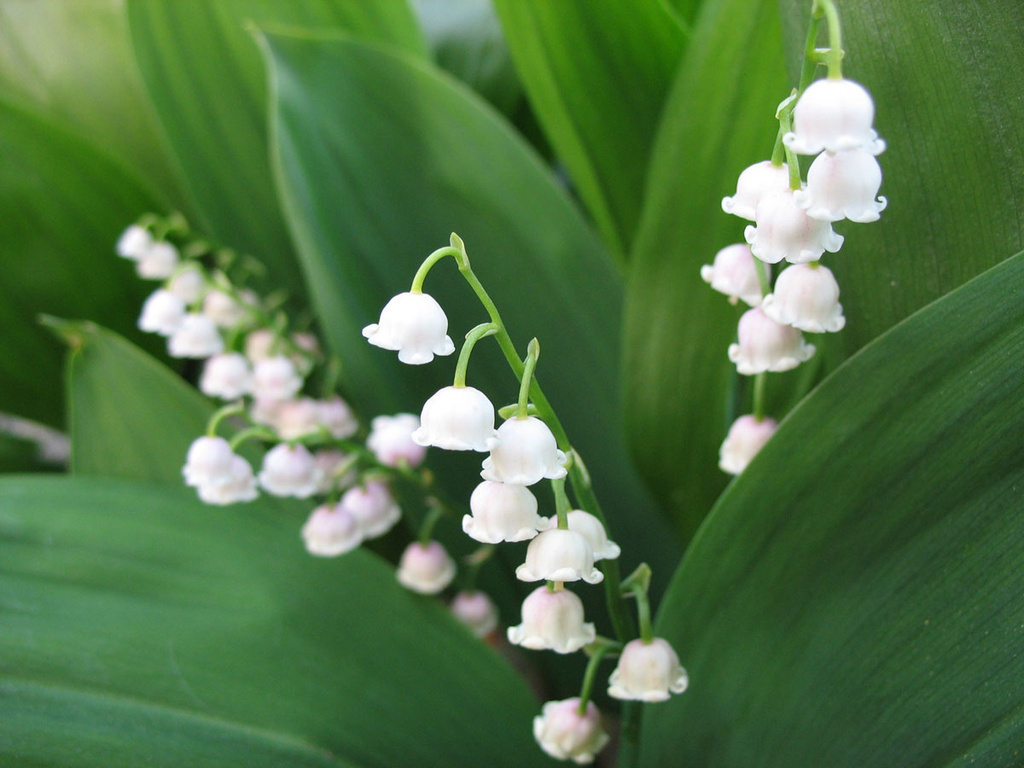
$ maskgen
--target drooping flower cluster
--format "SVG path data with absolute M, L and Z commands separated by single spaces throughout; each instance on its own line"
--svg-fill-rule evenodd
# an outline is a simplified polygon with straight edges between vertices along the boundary
M 728 245 L 700 272 L 703 279 L 734 303 L 742 299 L 750 308 L 739 319 L 737 341 L 728 348 L 728 355 L 740 375 L 755 376 L 790 370 L 815 355 L 815 346 L 806 342 L 802 333 L 838 332 L 845 324 L 836 277 L 819 262 L 824 253 L 838 253 L 845 239 L 834 231 L 831 224 L 845 219 L 856 222 L 877 221 L 887 201 L 878 195 L 882 174 L 876 158 L 886 147 L 873 128 L 874 104 L 868 91 L 855 82 L 832 76 L 809 85 L 798 97 L 780 104 L 779 115 L 784 127 L 773 160 L 761 161 L 740 173 L 735 196 L 723 198 L 723 211 L 754 222 L 744 230 L 746 244 Z M 731 474 L 741 473 L 776 430 L 776 422 L 762 415 L 761 387 L 755 387 L 755 414 L 742 416 L 733 423 L 720 451 L 720 469 Z M 800 179 L 797 155 L 818 155 L 808 169 L 806 183 Z M 772 289 L 770 266 L 784 262 L 789 265 L 778 274 Z M 788 162 L 781 161 L 784 148 Z

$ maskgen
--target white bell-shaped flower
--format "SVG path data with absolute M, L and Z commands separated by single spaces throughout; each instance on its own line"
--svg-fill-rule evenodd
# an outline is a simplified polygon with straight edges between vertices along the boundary
M 171 357 L 201 359 L 220 353 L 224 347 L 223 340 L 216 326 L 202 314 L 194 313 L 188 313 L 182 319 L 181 323 L 168 339 L 168 352 Z
M 507 636 L 510 643 L 534 650 L 552 650 L 561 654 L 573 653 L 596 639 L 595 624 L 584 621 L 584 607 L 579 597 L 566 589 L 551 591 L 546 584 L 532 592 L 522 603 L 522 624 L 508 628 Z
M 621 553 L 620 547 L 614 542 L 609 540 L 604 526 L 597 517 L 583 510 L 571 510 L 567 516 L 569 530 L 574 531 L 584 536 L 594 552 L 594 562 L 604 559 L 617 559 Z M 556 528 L 558 523 L 557 517 L 552 517 L 549 523 L 549 528 Z
M 171 292 L 164 289 L 157 289 L 144 302 L 137 326 L 143 331 L 168 336 L 172 335 L 180 326 L 186 313 L 185 304 Z
M 233 462 L 235 455 L 226 439 L 215 436 L 203 436 L 193 441 L 188 451 L 182 473 L 187 485 L 196 487 L 221 485 L 230 482 L 233 476 Z
M 199 388 L 206 395 L 227 400 L 233 400 L 251 392 L 252 382 L 251 370 L 247 360 L 242 354 L 235 352 L 218 354 L 211 357 L 205 362 L 199 383 Z
M 319 406 L 318 402 L 310 398 L 299 398 L 281 402 L 279 407 L 275 411 L 272 425 L 281 439 L 286 440 L 293 440 L 308 435 L 320 433 L 322 429 Z
M 374 454 L 379 462 L 385 466 L 398 467 L 404 464 L 415 468 L 424 460 L 427 448 L 414 442 L 412 435 L 420 426 L 419 418 L 415 414 L 402 413 L 391 416 L 377 416 L 371 422 L 371 431 L 366 441 L 366 445 Z
M 357 433 L 359 427 L 358 422 L 351 408 L 342 398 L 336 396 L 329 399 L 318 402 L 320 422 L 334 439 L 342 440 L 351 437 Z
M 126 228 L 120 236 L 115 247 L 116 253 L 121 257 L 133 260 L 138 260 L 146 253 L 153 242 L 152 236 L 148 229 L 142 226 L 134 224 Z
M 248 318 L 251 310 L 246 304 L 237 300 L 228 294 L 217 289 L 207 292 L 203 300 L 202 311 L 208 317 L 217 325 L 224 328 L 231 328 L 240 324 Z
M 722 198 L 722 207 L 725 212 L 754 222 L 756 208 L 761 199 L 768 195 L 788 189 L 790 183 L 788 166 L 784 163 L 774 167 L 768 159 L 750 166 L 741 173 L 737 182 L 737 191 L 735 196 Z
M 740 417 L 732 424 L 724 441 L 721 446 L 719 466 L 724 472 L 735 475 L 741 474 L 776 431 L 778 426 L 775 420 L 766 417 L 758 421 L 754 415 L 745 415 Z
M 872 97 L 864 87 L 854 81 L 828 78 L 815 81 L 802 94 L 793 111 L 793 131 L 783 137 L 784 144 L 794 152 L 804 155 L 815 155 L 822 151 L 836 152 L 863 147 L 875 156 L 885 150 L 885 144 L 873 129 L 874 105 Z
M 813 161 L 809 169 L 806 188 L 794 193 L 794 197 L 812 219 L 831 222 L 847 219 L 859 223 L 867 223 L 877 221 L 888 203 L 885 197 L 877 197 L 882 180 L 881 168 L 876 158 L 866 149 L 854 149 L 834 153 L 824 152 Z
M 254 365 L 264 359 L 271 357 L 277 342 L 277 336 L 271 329 L 265 328 L 259 328 L 248 333 L 245 338 L 244 352 L 247 357 Z
M 669 699 L 671 694 L 684 692 L 688 685 L 688 674 L 680 664 L 678 656 L 670 644 L 662 638 L 653 638 L 648 644 L 639 639 L 627 643 L 620 656 L 618 664 L 609 679 L 608 694 L 612 697 L 625 700 L 638 700 L 648 702 L 661 702 Z
M 494 408 L 488 397 L 478 389 L 466 386 L 461 387 L 449 386 L 438 391 L 425 402 L 420 415 L 421 426 L 412 434 L 413 441 L 422 446 L 432 446 L 447 450 L 471 450 L 485 452 L 489 450 L 489 442 L 497 435 L 494 426 Z
M 346 509 L 340 504 L 331 505 L 325 504 L 315 508 L 300 532 L 308 552 L 313 555 L 323 557 L 334 557 L 348 552 L 358 547 L 362 540 L 362 535 L 358 523 Z
M 765 197 L 759 204 L 756 213 L 756 225 L 747 226 L 743 234 L 754 256 L 768 263 L 774 264 L 784 260 L 794 263 L 805 263 L 819 260 L 825 251 L 836 253 L 842 245 L 844 238 L 835 232 L 829 222 L 816 220 L 810 217 L 797 201 L 791 189 Z
M 557 446 L 555 438 L 546 424 L 534 416 L 524 418 L 514 417 L 507 420 L 498 428 L 496 437 L 492 442 L 490 456 L 483 461 L 481 475 L 484 479 L 516 485 L 532 485 L 543 479 L 558 479 L 566 476 L 566 456 Z
M 189 305 L 196 303 L 202 296 L 205 289 L 205 279 L 201 269 L 192 262 L 188 262 L 173 275 L 166 288 L 181 300 L 184 304 Z
M 139 277 L 146 279 L 166 279 L 172 275 L 180 259 L 178 249 L 172 244 L 165 241 L 154 241 L 138 258 L 136 262 L 136 271 Z
M 483 638 L 487 637 L 497 628 L 499 619 L 498 610 L 493 601 L 482 591 L 476 590 L 467 592 L 459 592 L 452 601 L 450 608 L 454 616 L 477 636 Z
M 333 449 L 327 449 L 314 452 L 314 460 L 319 471 L 320 481 L 317 492 L 321 494 L 327 494 L 336 489 L 350 488 L 358 480 L 358 474 L 350 456 L 342 451 Z
M 404 363 L 417 365 L 431 362 L 435 355 L 444 356 L 451 354 L 455 348 L 453 341 L 447 334 L 448 320 L 441 306 L 429 294 L 405 292 L 391 298 L 383 309 L 378 323 L 366 326 L 362 332 L 371 344 L 387 350 L 397 351 L 399 360 Z
M 832 272 L 826 267 L 814 263 L 793 265 L 783 271 L 777 279 L 773 293 L 765 297 L 762 308 L 765 315 L 776 322 L 812 333 L 837 332 L 845 326 L 845 318 L 842 313 L 842 306 L 839 302 L 839 286 Z
M 748 244 L 734 244 L 721 249 L 716 255 L 712 265 L 703 265 L 700 273 L 703 280 L 715 290 L 728 296 L 730 303 L 735 304 L 741 299 L 750 306 L 759 306 L 763 297 L 754 257 Z M 770 268 L 765 267 L 770 277 Z
M 572 760 L 578 764 L 588 764 L 594 761 L 595 756 L 608 742 L 610 737 L 602 729 L 600 713 L 592 701 L 588 701 L 584 714 L 580 714 L 580 698 L 572 698 L 560 701 L 551 701 L 544 704 L 541 715 L 534 718 L 533 731 L 538 745 L 549 755 L 560 760 Z
M 526 486 L 512 485 L 494 481 L 483 481 L 474 490 L 470 499 L 470 508 L 472 515 L 463 516 L 463 530 L 470 537 L 482 543 L 516 542 L 534 538 L 538 531 L 547 527 L 548 519 L 538 516 L 538 503 L 535 496 Z
M 224 505 L 242 502 L 252 501 L 258 497 L 258 490 L 252 467 L 243 457 L 233 455 L 229 479 L 223 483 L 202 484 L 198 485 L 198 496 L 205 504 Z
M 456 565 L 443 546 L 438 541 L 431 541 L 424 545 L 419 542 L 412 542 L 406 549 L 401 557 L 396 575 L 399 582 L 408 589 L 423 594 L 437 594 L 450 584 L 456 574 Z
M 572 581 L 583 580 L 591 584 L 600 583 L 604 577 L 603 573 L 594 567 L 594 554 L 590 545 L 582 535 L 573 531 L 558 529 L 549 529 L 540 533 L 530 541 L 527 551 L 525 563 L 519 566 L 516 571 L 517 578 L 522 581 Z
M 798 329 L 778 323 L 766 316 L 759 307 L 745 312 L 738 324 L 738 343 L 731 344 L 728 350 L 729 359 L 736 364 L 738 373 L 748 376 L 767 371 L 780 372 L 792 369 L 813 356 L 816 347 L 806 343 Z
M 364 539 L 376 538 L 385 534 L 397 523 L 401 516 L 401 511 L 390 490 L 385 483 L 377 481 L 368 481 L 365 485 L 352 487 L 341 497 L 340 504 L 347 509 L 359 524 Z
M 253 370 L 253 384 L 252 393 L 255 399 L 265 401 L 284 401 L 292 399 L 302 388 L 303 380 L 296 370 L 294 363 L 288 357 L 277 355 L 268 358 L 264 358 L 255 363 Z
M 260 485 L 268 492 L 276 496 L 290 496 L 298 498 L 306 498 L 316 493 L 320 482 L 319 471 L 311 454 L 305 446 L 282 443 L 269 450 L 264 457 L 259 478 Z

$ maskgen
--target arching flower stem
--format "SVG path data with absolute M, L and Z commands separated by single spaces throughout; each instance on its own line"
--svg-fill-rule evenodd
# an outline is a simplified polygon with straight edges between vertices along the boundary
M 586 648 L 590 655 L 581 688 L 579 710 L 580 715 L 585 715 L 599 664 L 608 654 L 616 654 L 622 650 L 622 644 L 615 641 L 603 638 L 599 638 L 596 642 Z

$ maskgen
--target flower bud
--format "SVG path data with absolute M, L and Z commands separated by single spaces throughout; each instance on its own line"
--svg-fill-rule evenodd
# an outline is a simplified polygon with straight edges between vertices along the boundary
M 543 585 L 532 592 L 522 603 L 522 624 L 508 628 L 507 635 L 510 643 L 534 650 L 552 650 L 561 654 L 573 653 L 596 639 L 596 631 L 593 623 L 584 623 L 584 607 L 579 597 L 570 591 L 563 589 L 552 592 L 547 585 Z
M 214 324 L 206 317 L 197 313 L 188 313 L 182 319 L 181 323 L 168 339 L 168 352 L 170 356 L 178 358 L 194 358 L 199 359 L 209 357 L 222 351 L 224 344 L 219 332 Z
M 885 150 L 885 142 L 879 139 L 872 127 L 874 116 L 874 104 L 871 96 L 863 86 L 850 80 L 829 78 L 815 81 L 802 94 L 793 111 L 793 131 L 783 137 L 784 144 L 796 153 L 804 155 L 815 155 L 822 151 L 837 152 L 850 149 L 863 148 L 875 156 Z
M 281 439 L 286 440 L 292 440 L 307 435 L 319 433 L 321 429 L 320 409 L 317 401 L 310 398 L 299 398 L 291 400 L 282 401 L 274 414 L 272 424 Z
M 547 519 L 538 515 L 538 504 L 534 495 L 526 486 L 505 484 L 493 481 L 484 481 L 475 488 L 470 499 L 470 508 L 472 515 L 463 516 L 463 530 L 470 537 L 482 543 L 516 542 L 531 539 L 547 525 Z
M 748 376 L 767 371 L 780 372 L 792 369 L 813 356 L 816 347 L 805 342 L 799 330 L 790 326 L 782 325 L 766 316 L 759 307 L 745 312 L 738 324 L 738 343 L 731 344 L 728 350 L 729 359 L 736 364 L 739 373 Z
M 323 504 L 314 510 L 303 527 L 301 533 L 307 551 L 314 556 L 331 557 L 346 553 L 359 546 L 362 536 L 357 522 L 347 510 L 339 504 L 333 505 Z
M 416 365 L 430 363 L 435 355 L 443 356 L 450 355 L 455 349 L 454 344 L 447 334 L 448 320 L 441 306 L 429 294 L 405 292 L 395 296 L 383 307 L 378 324 L 367 325 L 362 332 L 371 344 L 387 350 L 397 351 L 399 360 L 404 363 Z
M 776 421 L 770 418 L 764 418 L 759 421 L 752 415 L 745 415 L 738 418 L 731 426 L 726 438 L 721 447 L 719 466 L 724 472 L 735 475 L 741 474 L 754 457 L 774 434 L 778 426 Z
M 472 387 L 461 387 L 449 386 L 438 391 L 426 401 L 422 409 L 420 419 L 421 426 L 412 434 L 413 441 L 422 446 L 432 446 L 447 450 L 471 450 L 485 452 L 489 450 L 489 441 L 493 440 L 496 434 L 494 427 L 494 406 L 483 392 Z
M 756 213 L 756 226 L 747 226 L 743 234 L 754 256 L 768 263 L 778 263 L 784 259 L 792 263 L 805 263 L 819 260 L 825 251 L 836 253 L 842 245 L 844 238 L 836 233 L 829 222 L 812 219 L 796 200 L 792 191 L 788 190 L 765 197 L 759 204 Z
M 739 298 L 751 306 L 758 306 L 763 298 L 754 258 L 748 245 L 744 244 L 735 244 L 723 248 L 716 254 L 713 265 L 704 265 L 701 269 L 701 278 L 715 290 L 728 296 L 731 303 L 735 304 Z
M 497 608 L 493 602 L 484 592 L 478 590 L 469 592 L 459 592 L 452 601 L 450 608 L 454 616 L 477 636 L 483 638 L 491 634 L 497 627 L 499 618 Z
M 182 472 L 187 485 L 196 487 L 201 485 L 214 486 L 230 482 L 233 476 L 233 462 L 235 455 L 227 441 L 220 437 L 203 436 L 195 440 L 190 446 Z
M 119 238 L 115 247 L 116 252 L 119 256 L 133 260 L 137 260 L 145 254 L 153 242 L 153 238 L 148 229 L 137 224 L 133 224 L 126 228 Z
M 136 264 L 136 271 L 139 277 L 146 279 L 165 279 L 173 273 L 179 261 L 179 253 L 173 244 L 165 241 L 154 241 L 138 258 Z
M 225 400 L 231 400 L 241 397 L 250 391 L 252 384 L 251 371 L 247 360 L 239 353 L 222 353 L 210 357 L 205 363 L 199 384 L 200 390 L 205 394 L 212 397 L 218 397 Z
M 244 348 L 245 356 L 254 364 L 270 357 L 277 338 L 274 332 L 267 328 L 260 328 L 250 332 L 246 335 Z
M 517 579 L 524 581 L 572 581 L 583 580 L 591 584 L 600 583 L 604 577 L 603 573 L 594 567 L 594 554 L 590 545 L 581 534 L 569 530 L 549 529 L 538 534 L 529 544 L 525 563 L 519 566 L 516 571 Z
M 637 700 L 649 702 L 661 702 L 670 698 L 670 693 L 682 693 L 688 687 L 688 677 L 685 669 L 681 667 L 677 654 L 668 642 L 661 638 L 653 638 L 649 644 L 639 639 L 627 643 L 620 656 L 618 664 L 609 679 L 608 695 L 612 697 L 625 700 Z
M 761 199 L 768 195 L 788 189 L 790 183 L 788 166 L 784 163 L 779 166 L 774 166 L 767 160 L 751 165 L 741 173 L 737 182 L 737 191 L 735 196 L 722 198 L 722 207 L 725 212 L 754 222 L 756 208 Z
M 420 426 L 419 418 L 415 414 L 402 413 L 391 416 L 377 416 L 371 422 L 371 431 L 366 441 L 366 445 L 374 454 L 379 462 L 385 466 L 398 467 L 404 464 L 410 467 L 416 467 L 425 459 L 426 448 L 414 442 L 412 435 Z
M 259 360 L 254 366 L 253 373 L 253 397 L 259 400 L 270 401 L 279 401 L 290 400 L 301 390 L 303 383 L 302 377 L 298 374 L 292 361 L 284 356 L 279 355 Z
M 776 322 L 812 333 L 837 332 L 846 325 L 839 299 L 839 287 L 832 272 L 826 267 L 813 263 L 793 265 L 783 271 L 778 278 L 773 293 L 765 297 L 762 308 L 765 315 Z
M 386 484 L 378 481 L 369 481 L 363 486 L 352 487 L 342 496 L 340 503 L 353 517 L 359 525 L 364 539 L 375 538 L 388 532 L 400 519 L 401 511 L 399 507 Z
M 193 304 L 199 300 L 205 288 L 205 279 L 201 269 L 191 262 L 187 262 L 170 280 L 167 289 L 181 300 L 184 304 L 189 305 Z
M 157 289 L 144 302 L 138 322 L 138 326 L 142 331 L 156 333 L 165 336 L 170 336 L 180 327 L 186 312 L 186 308 L 183 302 L 171 292 L 163 289 Z
M 350 407 L 342 398 L 335 396 L 330 399 L 318 402 L 320 422 L 334 439 L 342 440 L 351 437 L 356 434 L 359 426 L 355 416 Z
M 592 701 L 588 701 L 584 714 L 579 714 L 580 699 L 575 697 L 565 700 L 548 702 L 543 705 L 542 713 L 534 719 L 533 728 L 535 738 L 539 745 L 548 755 L 561 760 L 572 760 L 578 764 L 592 763 L 595 756 L 609 741 L 609 735 L 602 730 L 600 713 Z
M 230 476 L 225 483 L 203 484 L 198 485 L 198 496 L 204 503 L 216 505 L 226 505 L 241 502 L 252 501 L 259 496 L 252 467 L 242 456 L 234 455 L 231 462 Z
M 214 289 L 208 292 L 203 299 L 203 314 L 210 318 L 216 325 L 225 328 L 231 328 L 242 323 L 249 315 L 250 309 L 244 304 L 223 291 Z
M 556 440 L 546 424 L 534 416 L 524 418 L 514 417 L 504 422 L 497 431 L 497 435 L 492 443 L 490 456 L 484 460 L 481 475 L 484 479 L 516 485 L 532 485 L 545 478 L 558 479 L 566 476 L 567 472 L 564 467 L 566 456 L 557 446 Z
M 264 457 L 259 479 L 260 485 L 271 494 L 278 496 L 291 496 L 299 498 L 306 498 L 316 493 L 320 480 L 319 473 L 312 455 L 303 445 L 290 445 L 282 443 L 269 450 Z
M 399 582 L 408 589 L 423 594 L 436 594 L 442 591 L 454 578 L 456 571 L 455 563 L 441 544 L 436 541 L 431 541 L 426 545 L 416 542 L 411 543 L 402 554 L 396 575 Z
M 822 153 L 812 163 L 809 169 L 806 189 L 794 193 L 794 197 L 812 219 L 831 222 L 847 219 L 855 222 L 864 223 L 877 221 L 888 203 L 885 197 L 876 198 L 882 181 L 882 175 L 879 163 L 871 153 L 864 149 L 854 149 L 835 153 Z

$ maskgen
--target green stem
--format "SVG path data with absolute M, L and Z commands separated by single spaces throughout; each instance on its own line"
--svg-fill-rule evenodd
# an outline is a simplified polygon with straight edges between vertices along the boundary
M 756 374 L 754 381 L 753 410 L 755 418 L 759 423 L 764 419 L 765 402 L 765 392 L 767 377 L 766 371 Z
M 530 387 L 533 380 L 534 373 L 539 357 L 540 352 L 539 341 L 535 338 L 530 341 L 528 348 L 528 353 L 523 368 L 523 372 L 520 377 L 520 388 L 515 416 L 516 419 L 526 419 L 528 415 Z
M 578 711 L 580 715 L 585 715 L 590 698 L 598 666 L 605 656 L 610 653 L 620 651 L 621 647 L 619 643 L 606 641 L 593 650 L 586 668 L 580 694 L 580 701 Z
M 463 570 L 463 591 L 469 592 L 474 591 L 477 577 L 480 569 L 493 555 L 496 549 L 494 545 L 488 544 L 479 547 L 471 554 L 463 559 L 466 566 Z
M 278 439 L 276 434 L 265 427 L 256 425 L 248 428 L 237 433 L 232 439 L 229 444 L 233 452 L 236 451 L 239 446 L 250 439 L 258 439 L 272 441 Z
M 245 408 L 244 402 L 240 401 L 228 404 L 214 412 L 208 423 L 206 433 L 207 438 L 216 436 L 217 431 L 221 422 L 227 417 L 244 412 Z
M 466 373 L 472 351 L 478 341 L 487 336 L 493 335 L 498 332 L 498 328 L 492 323 L 483 323 L 475 327 L 466 334 L 465 340 L 458 359 L 454 379 L 453 386 L 457 388 L 465 388 Z
M 428 513 L 425 518 L 420 529 L 418 538 L 421 545 L 425 547 L 430 543 L 433 530 L 437 523 L 445 513 L 444 506 L 437 500 L 429 497 L 426 501 L 430 508 Z
M 637 601 L 637 607 L 638 619 L 640 627 L 640 639 L 645 644 L 650 644 L 654 638 L 651 619 L 650 604 L 646 589 L 640 586 L 635 586 L 631 591 Z
M 767 296 L 771 291 L 771 284 L 770 277 L 767 265 L 762 261 L 754 256 L 755 273 L 756 272 L 762 294 L 762 297 Z
M 837 9 L 832 0 L 815 0 L 812 12 L 812 17 L 824 15 L 827 21 L 829 34 L 828 77 L 832 79 L 842 79 L 841 64 L 843 54 L 842 43 L 842 33 Z
M 561 530 L 568 530 L 568 513 L 571 507 L 565 488 L 565 478 L 550 480 L 554 495 L 558 523 L 557 527 Z
M 422 293 L 422 287 L 426 277 L 432 267 L 439 261 L 447 256 L 451 256 L 460 262 L 460 251 L 454 246 L 449 246 L 438 249 L 431 253 L 424 261 L 418 269 L 414 277 L 410 292 L 414 294 Z
M 802 66 L 795 95 L 799 96 L 812 81 L 818 62 L 816 54 L 816 44 L 821 18 L 812 11 L 805 42 Z M 778 115 L 780 125 L 772 155 L 772 165 L 780 166 L 785 157 L 790 166 L 790 173 L 792 174 L 793 159 L 786 150 L 782 141 L 783 137 L 791 128 L 791 123 L 783 123 L 784 118 L 789 121 L 797 100 L 794 98 L 784 107 L 780 111 Z

